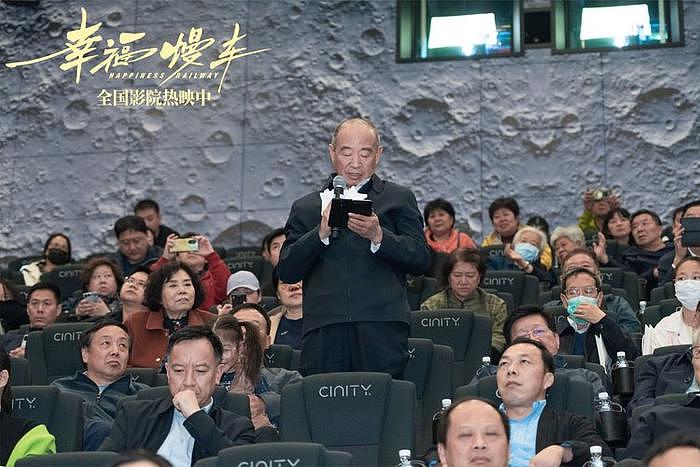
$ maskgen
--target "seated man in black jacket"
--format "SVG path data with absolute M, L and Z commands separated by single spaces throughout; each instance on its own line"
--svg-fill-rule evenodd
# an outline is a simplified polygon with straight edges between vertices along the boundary
M 172 397 L 152 400 L 135 400 L 125 402 L 119 407 L 112 432 L 101 446 L 101 450 L 122 452 L 140 448 L 156 452 L 174 465 L 192 465 L 201 458 L 215 456 L 222 449 L 236 445 L 253 443 L 255 436 L 251 420 L 218 407 L 213 397 L 215 389 L 223 371 L 222 361 L 223 347 L 218 337 L 208 328 L 196 326 L 182 328 L 170 336 L 166 353 L 168 383 Z
M 567 311 L 566 319 L 558 321 L 558 333 L 560 337 L 560 352 L 575 355 L 583 355 L 586 360 L 593 363 L 597 363 L 609 368 L 611 360 L 615 359 L 617 352 L 624 351 L 628 360 L 636 358 L 638 351 L 630 338 L 601 307 L 603 300 L 600 277 L 588 269 L 582 268 L 575 268 L 563 274 L 561 300 Z
M 597 433 L 591 422 L 584 417 L 560 410 L 556 410 L 547 406 L 546 390 L 554 384 L 554 366 L 552 357 L 543 344 L 530 339 L 518 338 L 506 349 L 500 359 L 497 377 L 498 393 L 503 401 L 501 409 L 508 417 L 510 424 L 510 466 L 555 465 L 582 465 L 589 457 L 589 447 L 595 444 L 602 447 L 604 455 L 611 456 L 611 451 Z
M 700 380 L 700 364 L 697 360 L 700 356 L 700 332 L 696 332 L 693 337 L 693 346 L 689 347 L 687 351 L 651 358 L 640 369 L 636 380 L 634 394 L 627 408 L 628 417 L 635 408 L 653 404 L 656 397 L 664 394 L 694 392 L 700 391 L 698 384 Z
M 85 366 L 85 371 L 79 371 L 73 376 L 58 379 L 51 383 L 62 391 L 70 392 L 79 395 L 85 400 L 84 411 L 85 428 L 83 448 L 90 451 L 97 450 L 111 430 L 119 401 L 127 396 L 133 395 L 147 386 L 134 381 L 131 375 L 125 373 L 129 356 L 130 342 L 127 328 L 123 323 L 111 320 L 102 320 L 83 332 L 80 339 L 81 356 Z

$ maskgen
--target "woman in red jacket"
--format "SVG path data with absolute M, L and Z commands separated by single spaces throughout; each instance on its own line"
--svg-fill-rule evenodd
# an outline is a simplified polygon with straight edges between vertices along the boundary
M 124 320 L 133 344 L 128 365 L 135 367 L 156 368 L 162 366 L 169 335 L 181 328 L 190 325 L 206 325 L 215 318 L 215 315 L 199 309 L 204 299 L 204 290 L 197 274 L 188 265 L 177 262 L 170 262 L 153 272 L 149 277 L 144 294 L 144 302 L 150 311 L 133 313 Z

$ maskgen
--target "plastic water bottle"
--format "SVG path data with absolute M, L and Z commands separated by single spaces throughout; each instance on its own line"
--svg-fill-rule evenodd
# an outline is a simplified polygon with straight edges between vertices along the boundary
M 626 354 L 624 351 L 620 351 L 616 353 L 617 357 L 617 360 L 615 364 L 614 368 L 625 368 L 629 366 L 627 361 L 626 358 Z
M 639 314 L 642 315 L 644 314 L 646 309 L 647 303 L 647 302 L 643 300 L 639 302 Z
M 619 351 L 617 354 L 617 360 L 612 367 L 612 376 L 614 393 L 620 395 L 626 395 L 634 393 L 634 370 L 626 359 L 626 355 L 624 351 Z
M 482 362 L 481 366 L 477 369 L 476 375 L 476 379 L 479 379 L 488 376 L 490 376 L 490 372 L 491 362 L 490 356 L 483 356 L 482 358 Z
M 611 411 L 611 404 L 609 398 L 609 394 L 606 392 L 602 392 L 598 394 L 599 400 L 599 410 L 600 412 L 604 412 Z
M 452 401 L 448 398 L 446 398 L 441 400 L 441 409 L 434 414 L 432 421 L 432 439 L 433 445 L 437 445 L 438 441 L 438 428 L 444 414 L 451 405 Z
M 596 421 L 597 429 L 604 441 L 611 446 L 623 446 L 626 442 L 627 426 L 624 412 L 621 405 L 611 401 L 608 392 L 602 392 L 598 394 L 598 412 Z
M 400 449 L 399 452 L 399 462 L 398 467 L 426 467 L 425 463 L 419 460 L 415 460 L 411 459 L 411 449 Z
M 604 467 L 604 462 L 602 458 L 602 447 L 596 445 L 590 447 L 590 460 L 589 467 Z

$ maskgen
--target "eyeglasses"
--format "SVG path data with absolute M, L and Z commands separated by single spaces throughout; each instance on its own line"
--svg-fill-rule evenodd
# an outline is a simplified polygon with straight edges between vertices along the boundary
M 129 277 L 125 279 L 125 283 L 134 286 L 141 288 L 145 288 L 146 284 L 146 282 L 141 280 L 138 280 L 134 278 L 130 277 Z
M 598 288 L 594 286 L 587 286 L 585 287 L 571 287 L 566 290 L 566 296 L 571 298 L 583 295 L 589 297 L 595 297 L 598 293 Z
M 530 337 L 536 340 L 545 337 L 548 333 L 549 330 L 546 328 L 537 327 L 529 330 L 523 330 L 516 335 L 516 338 L 526 338 Z

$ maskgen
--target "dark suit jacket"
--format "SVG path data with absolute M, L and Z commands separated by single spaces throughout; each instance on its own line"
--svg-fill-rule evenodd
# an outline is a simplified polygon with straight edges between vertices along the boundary
M 587 418 L 565 411 L 545 407 L 538 422 L 536 441 L 536 453 L 548 447 L 554 445 L 560 445 L 565 442 L 570 442 L 574 456 L 572 462 L 562 465 L 580 466 L 590 459 L 590 446 L 597 445 L 602 447 L 604 456 L 612 456 L 612 452 L 595 430 L 594 426 Z
M 376 321 L 409 322 L 410 308 L 407 301 L 405 285 L 405 274 L 421 275 L 430 266 L 430 254 L 424 238 L 422 218 L 413 194 L 409 189 L 382 180 L 375 175 L 360 189 L 373 201 L 373 210 L 378 216 L 383 232 L 381 246 L 375 254 L 370 251 L 370 242 L 347 229 L 341 229 L 339 237 L 326 246 L 320 240 L 318 235 L 321 210 L 320 192 L 314 192 L 296 201 L 293 205 L 285 227 L 286 239 L 281 252 L 278 270 L 280 279 L 288 283 L 294 283 L 303 280 L 304 298 L 304 333 L 323 326 L 345 322 Z
M 629 417 L 635 408 L 645 405 L 652 405 L 656 397 L 664 394 L 677 393 L 685 393 L 692 382 L 694 374 L 691 350 L 685 352 L 650 358 L 641 368 L 636 381 L 634 394 L 627 407 L 627 413 Z
M 628 334 L 621 330 L 618 324 L 616 324 L 617 318 L 612 312 L 606 310 L 606 316 L 595 324 L 591 324 L 585 334 L 585 343 L 584 348 L 586 361 L 594 363 L 600 363 L 597 348 L 595 341 L 595 335 L 602 335 L 603 342 L 610 357 L 614 362 L 617 351 L 625 351 L 627 361 L 633 361 L 637 356 L 638 352 Z M 561 319 L 558 323 L 558 333 L 560 336 L 560 353 L 565 354 L 571 354 L 573 349 L 575 337 L 575 332 L 566 319 Z
M 102 444 L 99 450 L 121 452 L 137 449 L 145 449 L 156 453 L 169 433 L 173 417 L 172 399 L 169 397 L 164 399 L 146 400 L 130 400 L 122 402 L 119 406 L 112 431 Z M 185 420 L 184 426 L 195 439 L 192 457 L 192 465 L 201 458 L 216 456 L 220 450 L 237 445 L 253 443 L 255 438 L 253 426 L 250 420 L 216 406 L 216 401 L 209 414 L 201 410 L 193 414 Z

